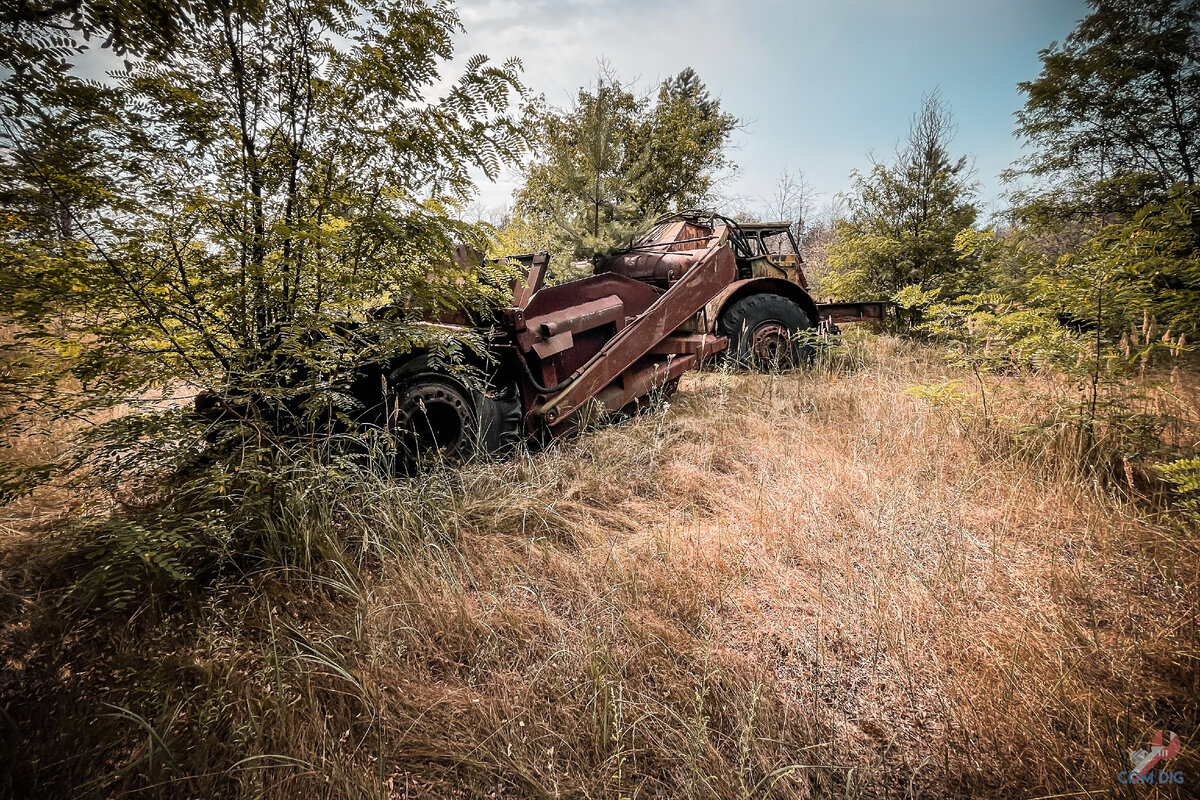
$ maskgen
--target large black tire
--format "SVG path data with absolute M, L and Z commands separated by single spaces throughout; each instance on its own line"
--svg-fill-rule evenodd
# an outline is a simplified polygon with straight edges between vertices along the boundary
M 510 449 L 523 439 L 523 425 L 519 397 L 514 386 L 503 392 L 487 392 L 470 389 L 453 377 L 440 372 L 410 372 L 401 367 L 390 376 L 389 385 L 394 387 L 388 400 L 386 422 L 397 448 L 396 458 L 397 468 L 410 472 L 441 460 L 462 461 L 478 455 L 497 455 Z
M 769 293 L 755 293 L 737 300 L 724 310 L 718 321 L 718 332 L 729 340 L 725 356 L 738 365 L 761 371 L 807 366 L 813 359 L 813 348 L 811 343 L 803 341 L 802 333 L 814 330 L 814 323 L 797 303 L 781 295 Z

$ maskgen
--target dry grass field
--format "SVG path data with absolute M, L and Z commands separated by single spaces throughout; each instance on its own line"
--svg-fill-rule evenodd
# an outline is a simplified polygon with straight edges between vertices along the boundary
M 70 566 L 71 556 L 52 534 L 13 527 L 0 547 L 1 791 L 14 796 L 513 798 L 1183 797 L 1200 790 L 1200 540 L 1195 527 L 1168 512 L 1135 460 L 1122 463 L 1110 481 L 1078 468 L 1070 424 L 1030 427 L 1072 391 L 1052 377 L 988 378 L 986 416 L 974 375 L 951 371 L 938 351 L 890 337 L 862 337 L 806 371 L 761 376 L 712 372 L 688 376 L 670 403 L 531 454 L 397 482 L 367 481 L 350 495 L 297 493 L 294 516 L 322 567 L 309 572 L 262 571 L 221 580 L 197 602 L 146 598 L 131 614 L 90 616 L 64 610 L 53 564 Z M 1140 410 L 1175 414 L 1164 436 L 1200 442 L 1200 391 L 1194 370 L 1147 376 Z M 1170 768 L 1187 775 L 1185 787 L 1125 787 L 1117 777 L 1160 728 L 1179 733 L 1185 746 Z

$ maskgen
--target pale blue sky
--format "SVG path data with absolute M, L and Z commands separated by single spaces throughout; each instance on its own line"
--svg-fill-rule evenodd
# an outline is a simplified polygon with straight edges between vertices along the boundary
M 939 87 L 959 126 L 954 150 L 974 157 L 982 204 L 990 211 L 1003 205 L 999 175 L 1021 152 L 1012 134 L 1015 112 L 1023 102 L 1016 82 L 1035 78 L 1039 71 L 1038 51 L 1055 40 L 1061 41 L 1087 12 L 1084 0 L 662 0 L 461 0 L 459 10 L 468 32 L 458 40 L 457 57 L 480 51 L 498 59 L 516 55 L 523 60 L 527 85 L 556 104 L 567 104 L 578 88 L 591 82 L 602 57 L 625 79 L 637 79 L 643 88 L 692 65 L 726 109 L 748 122 L 732 155 L 742 169 L 725 190 L 749 209 L 763 203 L 783 165 L 802 171 L 827 201 L 849 187 L 850 170 L 867 166 L 870 150 L 886 157 L 907 131 L 908 120 L 927 92 Z M 481 202 L 492 207 L 505 204 L 516 180 L 509 174 L 498 184 L 481 186 Z

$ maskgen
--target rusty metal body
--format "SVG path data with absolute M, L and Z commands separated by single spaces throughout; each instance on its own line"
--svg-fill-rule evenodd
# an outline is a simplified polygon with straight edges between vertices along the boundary
M 886 318 L 890 304 L 882 301 L 861 301 L 857 302 L 829 302 L 818 304 L 822 320 L 834 323 L 861 322 L 881 322 Z
M 741 224 L 711 212 L 684 212 L 660 218 L 648 235 L 597 264 L 592 275 L 564 284 L 545 286 L 549 257 L 545 252 L 513 257 L 525 274 L 512 285 L 512 304 L 485 321 L 463 315 L 426 320 L 445 329 L 473 327 L 486 345 L 486 353 L 466 356 L 476 377 L 466 381 L 433 351 L 414 352 L 398 358 L 364 365 L 348 376 L 348 394 L 358 403 L 355 423 L 383 427 L 394 434 L 398 465 L 418 466 L 429 452 L 456 456 L 504 450 L 513 443 L 563 434 L 593 416 L 634 406 L 657 392 L 670 393 L 683 373 L 722 353 L 741 366 L 799 365 L 813 345 L 799 343 L 821 323 L 883 319 L 886 303 L 815 303 L 808 293 L 801 259 L 788 222 Z M 460 268 L 482 263 L 480 254 L 461 247 L 454 255 Z M 401 305 L 377 309 L 377 315 L 410 313 Z M 217 406 L 201 408 L 196 409 L 207 417 L 223 413 Z
M 717 331 L 723 310 L 741 298 L 764 292 L 788 299 L 802 309 L 813 326 L 828 314 L 811 299 L 789 223 L 738 224 L 714 214 L 688 213 L 664 218 L 642 239 L 598 264 L 592 276 L 556 286 L 543 286 L 548 259 L 545 253 L 523 258 L 529 270 L 527 279 L 514 285 L 514 304 L 502 315 L 511 336 L 512 358 L 519 359 L 527 434 L 546 429 L 554 434 L 571 427 L 583 406 L 593 401 L 601 412 L 616 411 L 662 387 L 671 386 L 682 373 L 723 352 L 729 341 Z M 840 305 L 837 321 L 852 321 Z M 882 315 L 883 304 L 876 304 L 868 311 Z
M 664 237 L 659 227 L 658 246 L 622 253 L 600 265 L 593 276 L 555 286 L 543 286 L 548 257 L 541 253 L 530 258 L 528 278 L 514 287 L 514 305 L 502 313 L 514 349 L 509 358 L 519 360 L 527 431 L 532 435 L 542 428 L 556 434 L 574 425 L 579 410 L 592 401 L 603 411 L 615 411 L 675 381 L 682 373 L 724 349 L 725 339 L 707 330 L 688 329 L 687 323 L 701 313 L 711 298 L 736 280 L 736 264 L 724 226 L 673 225 Z
M 398 441 L 411 443 L 410 456 L 421 447 L 441 452 L 502 449 L 509 443 L 563 434 L 593 416 L 635 405 L 657 392 L 669 393 L 683 373 L 726 351 L 740 363 L 751 363 L 745 356 L 780 353 L 797 353 L 798 333 L 815 328 L 824 317 L 850 322 L 851 310 L 845 303 L 826 312 L 809 297 L 801 259 L 787 223 L 740 224 L 711 212 L 686 212 L 661 218 L 648 235 L 595 266 L 593 275 L 560 285 L 544 285 L 550 257 L 545 252 L 513 257 L 525 275 L 512 286 L 513 304 L 499 312 L 483 332 L 489 344 L 488 356 L 475 365 L 487 380 L 473 388 L 436 367 L 431 354 L 414 354 L 357 376 L 352 391 L 366 409 L 360 420 L 398 431 Z M 884 314 L 881 304 L 860 313 Z

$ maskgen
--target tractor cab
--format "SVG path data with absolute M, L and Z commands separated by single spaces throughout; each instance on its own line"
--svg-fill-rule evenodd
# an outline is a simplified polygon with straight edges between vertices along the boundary
M 767 277 L 781 278 L 805 288 L 808 284 L 803 272 L 799 251 L 788 222 L 742 222 L 737 224 L 737 230 L 729 237 L 735 251 L 739 279 Z

